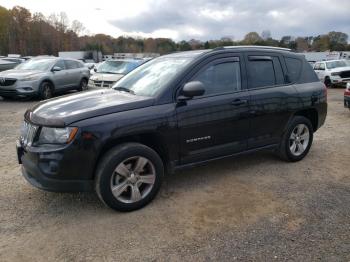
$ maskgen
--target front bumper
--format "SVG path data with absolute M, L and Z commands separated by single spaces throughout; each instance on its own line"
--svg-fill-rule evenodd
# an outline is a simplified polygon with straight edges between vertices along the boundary
M 23 81 L 17 80 L 13 85 L 7 86 L 1 86 L 0 84 L 0 96 L 7 97 L 30 97 L 34 96 L 38 94 L 39 86 L 40 82 L 36 80 L 34 81 Z
M 350 110 L 350 96 L 344 96 L 344 106 L 345 108 L 349 108 Z
M 19 163 L 22 164 L 22 174 L 29 183 L 38 188 L 43 190 L 55 192 L 80 192 L 93 191 L 93 180 L 89 179 L 81 179 L 76 176 L 76 170 L 69 165 L 74 165 L 74 162 L 69 163 L 63 156 L 65 149 L 53 150 L 33 150 L 29 148 L 24 148 L 19 141 L 16 143 L 18 159 Z
M 350 78 L 342 78 L 338 76 L 332 76 L 330 77 L 332 84 L 340 85 L 343 86 L 350 82 Z

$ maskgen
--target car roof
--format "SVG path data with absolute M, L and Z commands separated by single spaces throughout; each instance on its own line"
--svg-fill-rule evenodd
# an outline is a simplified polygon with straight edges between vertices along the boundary
M 179 57 L 187 58 L 185 57 L 194 58 L 201 55 L 219 51 L 229 51 L 233 50 L 238 52 L 241 51 L 252 51 L 267 52 L 271 51 L 276 52 L 274 51 L 282 52 L 287 54 L 291 54 L 297 56 L 301 56 L 297 54 L 292 52 L 291 53 L 291 49 L 279 47 L 265 46 L 255 46 L 246 45 L 242 45 L 238 46 L 227 46 L 219 47 L 212 49 L 206 49 L 190 51 L 177 52 L 167 55 L 161 57 L 172 57 L 177 58 L 175 57 L 181 58 Z

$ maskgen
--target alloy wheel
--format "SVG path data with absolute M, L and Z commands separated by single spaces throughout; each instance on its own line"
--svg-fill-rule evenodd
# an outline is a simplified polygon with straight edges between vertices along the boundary
M 114 197 L 119 201 L 125 203 L 134 203 L 139 201 L 147 196 L 151 191 L 154 185 L 156 177 L 156 173 L 155 168 L 152 162 L 148 159 L 144 157 L 139 156 L 135 156 L 127 159 L 118 164 L 113 173 L 110 183 L 111 190 Z
M 291 133 L 289 141 L 289 145 L 290 151 L 294 156 L 299 156 L 304 153 L 304 152 L 307 148 L 309 144 L 310 138 L 310 132 L 308 126 L 304 124 L 298 124 L 293 130 Z

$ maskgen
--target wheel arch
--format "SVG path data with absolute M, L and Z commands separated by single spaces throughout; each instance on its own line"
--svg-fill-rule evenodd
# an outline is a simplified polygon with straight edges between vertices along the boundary
M 155 132 L 149 133 L 144 133 L 133 135 L 120 137 L 108 140 L 104 143 L 99 151 L 98 156 L 96 160 L 94 168 L 93 177 L 95 177 L 96 169 L 101 159 L 109 150 L 118 145 L 125 143 L 139 143 L 147 146 L 154 150 L 159 156 L 162 160 L 166 171 L 170 168 L 169 153 L 168 149 L 165 144 L 161 135 Z
M 314 108 L 308 108 L 310 109 L 306 109 L 298 111 L 293 115 L 296 116 L 301 116 L 305 117 L 310 120 L 311 123 L 313 128 L 313 132 L 315 132 L 318 128 L 318 120 L 319 122 L 318 115 L 318 111 Z
M 55 85 L 53 81 L 52 80 L 48 78 L 45 78 L 41 80 L 39 86 L 40 87 L 42 83 L 47 82 L 48 82 L 52 85 L 53 89 L 55 89 Z

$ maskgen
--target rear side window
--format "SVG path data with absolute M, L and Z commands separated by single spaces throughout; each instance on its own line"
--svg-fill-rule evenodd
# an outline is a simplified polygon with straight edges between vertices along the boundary
M 205 88 L 205 96 L 209 95 L 222 94 L 241 90 L 241 84 L 240 67 L 239 62 L 224 62 L 222 63 L 215 64 L 208 67 L 199 73 L 192 81 L 199 81 L 203 83 Z
M 248 56 L 248 70 L 249 88 L 254 88 L 271 86 L 280 85 L 284 84 L 284 76 L 280 61 L 278 57 L 262 56 Z
M 302 63 L 302 61 L 298 59 L 293 58 L 285 57 L 286 66 L 288 71 L 289 82 L 293 83 L 299 80 L 299 76 L 301 71 Z

